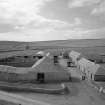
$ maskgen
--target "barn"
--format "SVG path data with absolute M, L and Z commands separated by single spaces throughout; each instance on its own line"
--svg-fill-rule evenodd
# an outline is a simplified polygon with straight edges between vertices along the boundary
M 37 60 L 42 58 L 45 54 L 43 51 L 35 52 L 37 51 L 22 51 L 14 52 L 16 51 L 12 52 L 6 52 L 6 54 L 4 53 L 0 54 L 0 65 L 6 65 L 16 67 L 31 67 Z
M 16 67 L 31 67 L 38 59 L 38 58 L 31 55 L 30 56 L 26 55 L 22 56 L 14 56 L 6 58 L 4 58 L 0 59 L 0 65 L 6 65 Z
M 84 58 L 81 58 L 78 62 L 77 68 L 78 67 L 79 68 L 81 72 L 85 74 L 85 76 L 89 79 L 93 79 L 93 72 L 96 71 L 96 70 L 98 66 L 98 65 L 93 62 L 90 61 Z
M 70 59 L 71 58 L 73 63 L 77 66 L 77 61 L 80 59 L 81 55 L 81 54 L 75 51 L 71 51 L 69 54 Z
M 69 80 L 71 76 L 70 77 L 70 73 L 66 72 L 68 71 L 66 70 L 61 66 L 59 64 L 55 65 L 54 66 L 53 60 L 54 59 L 52 59 L 48 56 L 47 56 L 43 58 L 42 63 L 41 61 L 38 65 L 34 66 L 33 66 L 32 70 L 33 68 L 32 72 L 35 73 L 33 72 L 37 73 L 37 78 L 36 76 L 38 82 L 39 81 L 48 82 L 51 81 L 68 81 Z
M 105 68 L 98 64 L 95 64 L 95 63 L 88 60 L 84 58 L 81 58 L 78 62 L 78 66 L 77 66 L 80 70 L 80 71 L 84 73 L 87 78 L 95 81 L 105 81 Z
M 31 81 L 35 80 L 35 74 L 29 73 L 30 69 L 31 68 L 24 68 L 18 67 L 20 68 L 16 67 L 8 66 L 0 65 L 0 81 L 4 81 L 13 82 L 26 81 Z

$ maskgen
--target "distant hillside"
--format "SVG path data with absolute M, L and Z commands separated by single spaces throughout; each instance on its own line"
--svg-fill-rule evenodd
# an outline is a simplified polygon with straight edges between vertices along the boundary
M 78 39 L 74 40 L 63 40 L 51 41 L 47 41 L 33 42 L 30 43 L 32 47 L 33 46 L 58 46 L 71 47 L 87 47 L 100 46 L 105 46 L 105 39 Z
M 0 41 L 0 51 L 6 51 L 11 50 L 15 50 L 16 47 L 19 46 L 26 44 L 24 42 L 20 42 L 10 41 Z
M 42 49 L 47 48 L 53 48 L 68 47 L 96 47 L 94 46 L 98 47 L 100 46 L 104 47 L 105 45 L 105 39 L 78 39 L 76 40 L 62 40 L 50 41 L 46 41 L 32 42 L 22 42 L 8 41 L 0 41 L 0 51 L 4 51 L 15 50 L 23 50 L 27 48 L 28 45 L 31 49 L 35 49 L 44 48 Z

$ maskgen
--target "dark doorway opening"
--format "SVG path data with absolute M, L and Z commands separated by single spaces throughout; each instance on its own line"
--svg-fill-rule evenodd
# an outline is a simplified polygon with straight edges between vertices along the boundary
M 45 78 L 45 77 L 44 73 L 38 73 L 37 76 L 37 81 L 40 81 L 38 82 L 43 83 Z
M 58 62 L 58 56 L 54 56 L 53 60 L 54 58 L 54 64 L 57 64 Z

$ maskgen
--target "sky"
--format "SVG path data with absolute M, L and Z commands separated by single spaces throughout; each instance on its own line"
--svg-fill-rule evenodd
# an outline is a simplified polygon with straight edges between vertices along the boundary
M 38 41 L 53 40 L 57 40 L 76 39 L 88 39 L 105 38 L 105 0 L 0 0 L 0 40 L 19 41 Z

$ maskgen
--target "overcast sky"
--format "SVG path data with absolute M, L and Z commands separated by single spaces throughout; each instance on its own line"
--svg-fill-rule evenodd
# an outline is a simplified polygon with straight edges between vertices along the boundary
M 6 40 L 25 41 L 33 41 L 52 40 L 63 40 L 67 39 L 96 38 L 105 38 L 105 0 L 0 0 L 0 40 Z

